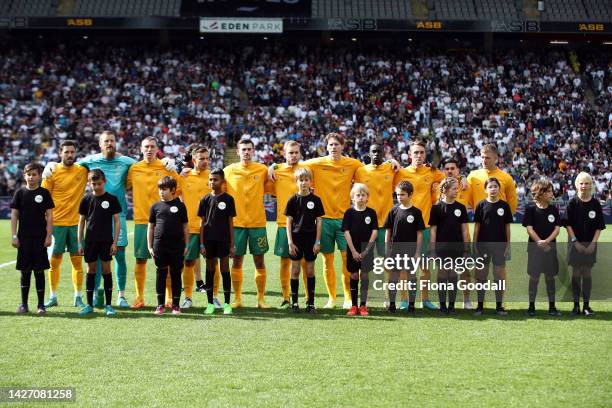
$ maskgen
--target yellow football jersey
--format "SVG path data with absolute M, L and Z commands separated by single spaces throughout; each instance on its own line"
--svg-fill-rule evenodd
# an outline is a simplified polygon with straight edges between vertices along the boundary
M 189 223 L 188 224 L 190 234 L 198 234 L 200 231 L 200 217 L 198 217 L 198 210 L 201 199 L 211 191 L 208 184 L 210 170 L 198 171 L 197 169 L 193 169 L 186 177 L 181 177 L 181 186 L 182 198 L 187 210 Z
M 169 176 L 173 178 L 177 181 L 177 189 L 175 193 L 175 198 L 181 194 L 180 182 L 180 176 L 175 172 L 169 172 L 160 160 L 156 159 L 152 163 L 148 163 L 144 160 L 134 164 L 130 168 L 128 172 L 126 185 L 128 189 L 131 187 L 133 192 L 133 198 L 134 220 L 135 224 L 148 224 L 150 207 L 155 203 L 160 201 L 157 185 L 158 181 L 165 176 Z
M 56 167 L 52 175 L 48 178 L 42 181 L 42 187 L 46 188 L 50 193 L 55 205 L 53 212 L 53 225 L 58 226 L 73 226 L 78 224 L 79 220 L 79 205 L 84 193 L 87 182 L 88 169 L 75 163 L 70 166 L 65 166 L 60 163 Z
M 379 225 L 379 229 L 383 227 L 387 216 L 393 205 L 393 190 L 395 174 L 390 163 L 384 163 L 377 166 L 373 164 L 367 165 L 358 169 L 355 174 L 355 182 L 365 184 L 369 190 L 369 197 L 367 205 L 376 211 Z
M 298 187 L 295 178 L 295 171 L 302 166 L 298 164 L 291 166 L 285 163 L 284 163 L 275 167 L 275 173 L 276 179 L 273 185 L 271 193 L 276 196 L 277 202 L 277 223 L 279 227 L 286 227 L 286 217 L 284 213 L 289 199 L 291 197 L 298 192 Z
M 421 211 L 426 227 L 429 227 L 429 221 L 431 210 L 436 192 L 432 192 L 432 184 L 438 183 L 444 179 L 444 175 L 440 170 L 434 169 L 427 165 L 417 168 L 411 165 L 400 170 L 395 177 L 394 185 L 397 185 L 401 180 L 409 180 L 413 186 L 414 190 L 411 203 Z
M 266 166 L 260 163 L 252 162 L 246 165 L 239 163 L 231 164 L 224 168 L 226 184 L 226 191 L 234 198 L 237 216 L 234 219 L 234 226 L 245 228 L 258 228 L 266 226 L 266 218 L 264 204 L 264 194 L 266 189 L 268 169 Z
M 322 218 L 338 219 L 342 219 L 345 211 L 350 207 L 350 192 L 357 169 L 365 165 L 358 160 L 351 158 L 342 156 L 339 160 L 333 161 L 327 156 L 308 160 L 302 163 L 313 172 L 314 193 L 321 198 L 324 208 L 325 214 Z
M 509 174 L 498 168 L 491 171 L 484 169 L 473 170 L 468 176 L 467 180 L 471 187 L 470 202 L 471 207 L 474 208 L 480 201 L 485 200 L 487 196 L 484 185 L 487 179 L 492 177 L 497 178 L 500 182 L 500 198 L 508 203 L 511 209 L 513 214 L 515 214 L 517 208 L 518 202 L 515 183 L 513 179 Z

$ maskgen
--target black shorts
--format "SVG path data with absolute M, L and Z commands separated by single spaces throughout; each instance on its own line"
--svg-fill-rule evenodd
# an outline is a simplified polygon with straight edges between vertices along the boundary
M 307 262 L 315 261 L 316 257 L 313 250 L 316 240 L 316 232 L 307 233 L 293 233 L 292 236 L 294 245 L 297 247 L 297 253 L 295 257 L 290 254 L 290 259 L 296 261 L 303 259 Z
M 84 249 L 84 259 L 86 263 L 90 263 L 95 262 L 98 260 L 105 262 L 111 261 L 112 259 L 110 252 L 112 244 L 112 241 L 105 241 L 101 242 L 85 242 Z
M 360 271 L 364 271 L 367 272 L 372 271 L 373 267 L 373 257 L 374 247 L 369 251 L 365 258 L 361 261 L 356 261 L 353 257 L 351 251 L 347 248 L 347 270 L 351 273 L 356 273 Z
M 491 260 L 494 266 L 505 266 L 506 261 L 505 252 L 505 247 L 504 243 L 498 242 L 493 243 L 489 242 L 476 242 L 476 248 L 478 252 L 477 257 L 482 257 L 485 265 L 488 265 Z
M 567 260 L 568 264 L 575 267 L 592 267 L 596 262 L 597 250 L 597 246 L 592 254 L 583 254 L 579 252 L 575 249 L 574 244 L 569 241 L 568 240 Z M 583 242 L 581 246 L 587 247 L 591 242 Z
M 553 246 L 549 252 L 546 252 L 538 247 L 537 244 L 530 242 L 528 245 L 528 260 L 527 271 L 528 275 L 536 277 L 543 273 L 546 276 L 557 276 L 559 269 L 556 246 Z M 550 245 L 556 245 L 554 242 Z
M 17 258 L 16 269 L 23 271 L 33 270 L 36 271 L 48 269 L 50 267 L 47 250 L 44 245 L 45 237 L 35 237 L 34 238 L 28 237 L 19 237 L 19 242 L 20 244 L 18 249 Z
M 173 249 L 154 248 L 154 261 L 157 268 L 161 268 L 170 267 L 171 271 L 174 270 L 182 270 L 183 265 L 184 257 L 183 251 L 179 250 Z
M 218 259 L 224 258 L 229 256 L 230 252 L 230 245 L 229 241 L 222 241 L 208 240 L 204 242 L 205 252 L 206 250 L 205 258 L 207 259 L 220 258 Z

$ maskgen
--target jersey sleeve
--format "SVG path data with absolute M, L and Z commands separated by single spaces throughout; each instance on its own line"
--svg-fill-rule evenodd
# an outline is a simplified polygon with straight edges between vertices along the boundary
M 434 205 L 431 210 L 430 214 L 430 218 L 429 222 L 430 226 L 437 226 L 438 224 L 438 220 L 439 216 L 438 215 L 440 207 L 438 205 Z
M 469 221 L 468 217 L 467 208 L 462 204 L 460 204 L 461 208 L 460 224 L 461 223 L 468 223 Z
M 289 198 L 285 207 L 284 215 L 293 217 L 295 216 L 294 203 L 294 198 L 293 196 Z
M 199 203 L 197 215 L 200 217 L 205 217 L 206 215 L 206 203 L 207 201 L 206 197 L 203 197 L 200 201 Z
M 155 224 L 156 222 L 156 216 L 155 205 L 152 205 L 149 212 L 149 218 L 148 222 L 152 224 Z
M 183 202 L 180 203 L 181 213 L 181 220 L 184 224 L 189 222 L 188 218 L 187 209 Z
M 53 192 L 54 185 L 53 176 L 52 174 L 51 176 L 42 180 L 41 186 L 47 190 L 51 193 Z
M 594 201 L 595 199 L 596 207 L 596 225 L 595 229 L 600 230 L 604 230 L 606 227 L 602 208 L 600 203 L 598 199 L 593 198 Z
M 351 212 L 352 214 L 351 208 L 344 213 L 344 214 L 341 226 L 341 230 L 344 231 L 350 231 L 351 223 L 350 221 L 351 217 Z
M 558 209 L 555 207 L 553 207 L 552 210 L 555 220 L 554 226 L 558 226 L 560 227 L 562 226 L 562 222 Z
M 128 190 L 132 189 L 133 183 L 133 166 L 128 169 L 128 170 L 126 178 L 126 190 Z
M 51 209 L 55 207 L 52 197 L 48 190 L 44 189 L 43 191 L 45 192 L 43 194 L 44 198 L 44 202 L 45 210 Z
M 533 216 L 533 211 L 534 207 L 530 206 L 528 206 L 525 211 L 522 224 L 523 227 L 532 226 L 534 225 Z
M 20 191 L 22 190 L 17 190 L 14 195 L 12 199 L 10 204 L 10 208 L 19 210 L 22 206 L 21 199 L 21 195 Z
M 122 212 L 122 210 L 121 206 L 117 197 L 113 195 L 111 195 L 112 199 L 111 198 L 112 206 L 112 215 L 117 214 Z
M 386 218 L 385 223 L 383 228 L 387 229 L 391 229 L 393 226 L 393 222 L 394 218 L 395 208 L 392 208 L 389 212 Z
M 86 216 L 87 214 L 87 210 L 88 204 L 87 206 L 88 200 L 88 196 L 86 196 L 81 199 L 79 207 L 79 214 L 82 215 Z
M 513 214 L 511 210 L 510 205 L 507 203 L 505 203 L 506 210 L 504 213 L 504 223 L 507 224 L 511 224 L 513 221 Z
M 316 200 L 315 199 L 316 205 L 316 209 L 315 207 L 317 217 L 321 217 L 325 215 L 324 207 L 320 198 L 318 196 Z
M 378 221 L 377 214 L 375 210 L 371 209 L 371 216 L 372 220 L 370 225 L 372 226 L 371 229 L 374 230 L 378 230 Z
M 229 196 L 228 202 L 230 207 L 228 211 L 230 216 L 232 217 L 236 217 L 237 213 L 236 210 L 235 201 L 233 197 L 231 196 Z
M 417 231 L 424 230 L 426 229 L 424 221 L 422 214 L 422 213 L 420 210 L 417 212 L 418 216 L 419 217 L 416 217 L 417 224 L 416 225 L 416 229 Z
M 483 219 L 482 220 L 483 215 L 482 213 L 483 211 L 481 203 L 478 203 L 474 211 L 474 222 L 477 223 L 482 223 Z

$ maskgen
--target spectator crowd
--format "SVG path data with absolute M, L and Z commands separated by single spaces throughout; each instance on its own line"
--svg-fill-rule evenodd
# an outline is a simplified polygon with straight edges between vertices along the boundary
M 105 44 L 40 46 L 6 45 L 0 54 L 0 195 L 11 195 L 20 181 L 22 164 L 35 158 L 43 162 L 58 159 L 58 145 L 66 138 L 78 140 L 80 157 L 98 151 L 95 134 L 105 128 L 116 130 L 119 152 L 139 159 L 139 141 L 147 134 L 159 139 L 164 156 L 181 157 L 187 145 L 198 141 L 212 148 L 212 166 L 222 166 L 225 146 L 245 136 L 254 140 L 257 160 L 267 164 L 281 159 L 282 143 L 290 138 L 301 142 L 306 159 L 326 153 L 321 138 L 330 131 L 342 131 L 349 141 L 345 153 L 363 159 L 371 142 L 379 139 L 388 155 L 408 165 L 407 146 L 413 138 L 425 138 L 430 148 L 429 160 L 435 162 L 450 156 L 460 159 L 464 174 L 480 166 L 479 147 L 486 143 L 496 143 L 500 151 L 500 166 L 514 177 L 520 197 L 526 198 L 530 182 L 543 175 L 552 179 L 558 196 L 567 199 L 575 194 L 571 182 L 579 170 L 586 169 L 595 177 L 598 199 L 609 200 L 612 175 L 610 169 L 612 126 L 612 60 L 610 54 L 595 57 L 570 55 L 558 50 L 501 52 L 493 55 L 408 48 L 381 48 L 369 50 L 311 48 L 271 42 L 263 44 L 207 48 L 190 44 L 166 51 L 138 46 L 119 47 Z

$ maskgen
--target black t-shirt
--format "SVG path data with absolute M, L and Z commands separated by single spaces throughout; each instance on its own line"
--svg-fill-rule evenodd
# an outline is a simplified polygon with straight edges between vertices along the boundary
M 123 211 L 117 197 L 107 192 L 106 192 L 98 197 L 93 194 L 88 194 L 81 200 L 79 208 L 79 214 L 84 215 L 87 223 L 85 234 L 85 242 L 113 242 L 113 236 L 112 230 L 113 226 L 113 215 Z
M 54 203 L 48 190 L 42 187 L 31 190 L 24 187 L 16 191 L 10 204 L 10 208 L 19 210 L 18 238 L 37 238 L 46 237 L 46 232 L 47 224 L 45 214 L 48 209 L 54 208 Z
M 531 226 L 539 237 L 544 240 L 549 237 L 557 226 L 561 226 L 561 220 L 557 208 L 551 205 L 545 208 L 540 208 L 535 205 L 530 205 L 525 210 L 522 225 L 524 227 Z M 530 236 L 528 242 L 534 242 Z
M 284 215 L 292 217 L 292 233 L 297 233 L 316 232 L 316 218 L 324 216 L 324 210 L 322 202 L 319 197 L 311 193 L 305 196 L 300 195 L 296 193 L 288 200 Z
M 451 204 L 441 202 L 432 206 L 429 222 L 430 226 L 436 226 L 436 247 L 438 250 L 446 248 L 457 248 L 456 245 L 445 246 L 443 243 L 463 243 L 462 224 L 468 223 L 468 218 L 466 206 L 456 201 Z
M 205 240 L 229 242 L 230 233 L 229 228 L 229 219 L 236 216 L 235 202 L 232 196 L 227 193 L 223 193 L 216 196 L 209 192 L 200 202 L 197 216 L 204 217 L 204 236 Z
M 186 245 L 184 237 L 184 224 L 188 222 L 187 210 L 184 204 L 178 198 L 168 201 L 158 201 L 150 208 L 149 223 L 155 224 L 154 233 L 154 240 L 153 244 L 154 250 L 159 248 L 163 249 L 178 250 L 183 249 Z
M 378 222 L 376 213 L 372 208 L 366 207 L 363 211 L 359 211 L 352 207 L 345 212 L 341 227 L 342 231 L 349 231 L 355 249 L 360 253 L 366 247 L 362 248 L 362 244 L 367 244 L 369 241 L 373 230 L 378 230 Z
M 563 221 L 563 226 L 568 226 L 572 228 L 576 237 L 579 242 L 591 242 L 596 230 L 604 230 L 606 227 L 600 202 L 594 198 L 587 202 L 582 201 L 578 197 L 574 197 L 569 201 Z
M 421 211 L 417 207 L 413 206 L 407 209 L 400 208 L 400 206 L 396 204 L 390 211 L 385 222 L 384 228 L 391 229 L 391 238 L 393 243 L 416 242 L 417 236 L 417 232 L 425 229 L 425 226 Z
M 507 202 L 500 199 L 493 204 L 485 199 L 479 202 L 476 206 L 474 214 L 474 222 L 480 224 L 480 229 L 476 241 L 481 242 L 507 242 L 506 229 L 505 225 L 513 222 L 511 210 Z

